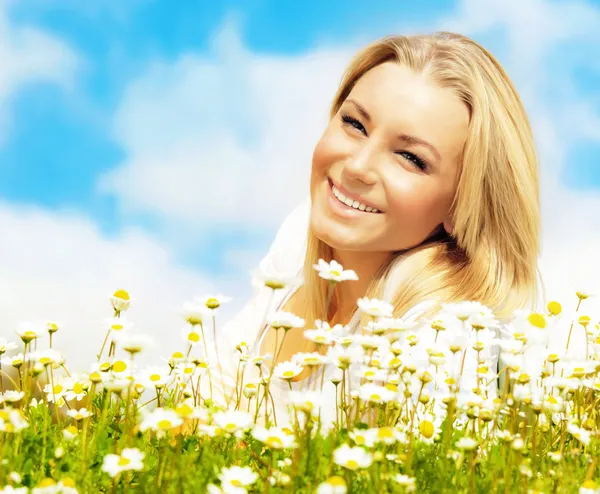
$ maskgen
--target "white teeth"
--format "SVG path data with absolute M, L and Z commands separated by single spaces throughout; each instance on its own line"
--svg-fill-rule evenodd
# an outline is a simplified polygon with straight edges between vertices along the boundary
M 367 212 L 377 213 L 380 211 L 375 208 L 370 207 L 353 200 L 345 196 L 332 184 L 332 189 L 334 196 L 338 198 L 341 202 L 352 208 Z

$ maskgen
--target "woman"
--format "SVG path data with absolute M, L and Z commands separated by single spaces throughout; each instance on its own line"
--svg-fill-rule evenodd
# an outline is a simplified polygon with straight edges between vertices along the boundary
M 393 317 L 432 316 L 443 302 L 477 301 L 493 310 L 498 319 L 506 318 L 517 309 L 533 306 L 537 298 L 537 268 L 540 222 L 537 164 L 531 129 L 522 102 L 507 75 L 493 56 L 473 40 L 457 34 L 444 32 L 433 35 L 387 36 L 367 46 L 356 55 L 345 72 L 330 110 L 330 121 L 314 150 L 309 197 L 285 220 L 267 256 L 260 262 L 260 270 L 270 276 L 300 275 L 301 281 L 274 292 L 263 284 L 240 314 L 219 330 L 222 366 L 231 383 L 240 377 L 238 362 L 230 357 L 241 340 L 258 354 L 277 353 L 277 362 L 288 361 L 298 352 L 315 351 L 315 344 L 303 337 L 303 328 L 289 330 L 283 343 L 276 329 L 262 325 L 266 312 L 279 308 L 304 318 L 307 328 L 314 328 L 318 319 L 349 326 L 354 333 L 368 321 L 355 309 L 359 297 L 385 299 L 393 305 Z M 313 269 L 318 259 L 335 260 L 357 273 L 359 279 L 338 284 L 329 300 L 328 283 Z M 281 417 L 288 388 L 298 388 L 312 373 L 307 367 L 290 384 L 270 382 L 273 401 Z M 330 409 L 335 409 L 333 387 L 324 395 Z M 490 354 L 490 366 L 497 367 L 497 351 Z

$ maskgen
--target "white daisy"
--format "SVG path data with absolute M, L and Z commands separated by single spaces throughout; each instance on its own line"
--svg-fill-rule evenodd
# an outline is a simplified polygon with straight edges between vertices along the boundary
M 362 468 L 367 468 L 372 464 L 373 458 L 371 454 L 366 451 L 361 447 L 351 447 L 345 444 L 334 450 L 334 462 L 339 465 L 350 470 L 356 470 Z
M 350 280 L 358 280 L 358 276 L 354 270 L 344 270 L 341 264 L 334 260 L 329 263 L 322 259 L 318 259 L 318 264 L 313 265 L 313 268 L 318 271 L 319 276 L 324 279 L 334 282 L 340 282 Z
M 119 455 L 115 454 L 109 454 L 104 457 L 101 469 L 113 478 L 117 476 L 120 473 L 127 470 L 143 470 L 143 459 L 146 454 L 135 448 L 125 448 Z

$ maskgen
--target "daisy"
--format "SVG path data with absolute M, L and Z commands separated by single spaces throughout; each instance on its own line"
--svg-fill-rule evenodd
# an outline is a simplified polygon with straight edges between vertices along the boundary
M 342 477 L 338 476 L 332 476 L 324 482 L 320 484 L 317 489 L 316 494 L 347 494 L 347 486 L 345 481 Z
M 181 339 L 186 343 L 192 346 L 202 343 L 202 329 L 197 325 L 191 325 L 183 327 L 180 333 Z
M 387 403 L 395 398 L 396 394 L 392 391 L 383 386 L 371 383 L 367 383 L 359 387 L 358 394 L 359 398 L 363 401 L 374 403 Z
M 16 333 L 21 339 L 26 344 L 39 337 L 43 335 L 43 332 L 39 328 L 35 327 L 32 323 L 28 322 L 24 322 L 19 324 L 19 328 Z
M 231 487 L 237 488 L 241 487 L 245 488 L 255 483 L 258 478 L 258 474 L 253 471 L 250 467 L 246 467 L 232 466 L 231 468 L 223 467 L 219 475 L 219 479 L 224 490 L 228 492 Z
M 0 393 L 0 403 L 6 402 L 11 403 L 15 403 L 21 400 L 24 396 L 24 392 L 20 391 L 12 390 L 8 390 L 3 393 Z
M 123 331 L 127 331 L 131 329 L 134 325 L 134 323 L 130 322 L 126 317 L 122 316 L 120 317 L 113 317 L 105 319 L 104 323 L 105 325 L 105 329 L 114 333 L 119 333 Z
M 65 363 L 65 358 L 57 351 L 53 349 L 49 348 L 49 349 L 38 350 L 28 354 L 28 360 L 35 361 L 45 366 L 47 365 L 51 365 L 55 368 Z
M 303 328 L 305 324 L 305 320 L 291 313 L 283 311 L 278 311 L 275 313 L 270 315 L 268 319 L 268 324 L 274 329 L 284 329 L 285 331 L 289 330 L 293 328 Z
M 67 415 L 73 418 L 74 420 L 79 421 L 89 417 L 93 414 L 84 407 L 77 410 L 75 409 L 71 409 L 67 411 Z
M 300 374 L 303 370 L 303 367 L 296 363 L 291 361 L 281 362 L 282 363 L 277 364 L 273 372 L 274 376 L 280 379 L 289 381 Z
M 275 290 L 281 289 L 298 284 L 301 280 L 301 278 L 297 276 L 277 274 L 270 274 L 259 269 L 255 269 L 250 272 L 252 279 L 252 287 L 259 288 L 266 287 Z
M 142 432 L 146 431 L 148 429 L 158 432 L 162 432 L 170 430 L 182 424 L 184 422 L 177 413 L 173 410 L 165 408 L 155 408 L 152 412 L 147 412 L 139 427 Z
M 51 383 L 46 384 L 43 389 L 44 393 L 46 393 L 48 402 L 54 402 L 58 404 L 64 398 L 66 394 L 68 389 L 65 383 L 65 379 L 54 378 L 54 385 Z
M 138 379 L 140 383 L 146 387 L 151 388 L 161 389 L 166 386 L 169 380 L 169 374 L 166 369 L 164 369 L 158 366 L 150 366 L 141 371 Z
M 12 433 L 17 433 L 29 426 L 29 424 L 26 419 L 23 413 L 20 409 L 0 409 L 0 431 Z
M 115 341 L 126 351 L 132 355 L 154 345 L 153 339 L 146 335 L 141 333 L 134 333 L 127 331 L 129 332 L 123 332 L 116 334 Z
M 80 402 L 87 394 L 87 391 L 91 383 L 89 379 L 84 376 L 81 376 L 77 374 L 72 374 L 72 376 L 65 379 L 64 381 L 64 385 L 66 389 L 65 395 L 65 399 L 69 401 L 75 399 Z
M 124 312 L 129 308 L 131 304 L 131 300 L 129 294 L 126 290 L 119 289 L 113 293 L 113 295 L 109 299 L 113 308 L 116 313 Z
M 4 338 L 0 338 L 0 355 L 1 355 L 7 352 L 18 348 L 17 344 L 13 342 L 9 342 L 5 339 Z
M 365 313 L 374 317 L 392 317 L 393 313 L 393 306 L 389 303 L 385 301 L 373 298 L 374 299 L 370 299 L 366 297 L 358 298 L 357 304 L 360 310 Z
M 224 303 L 231 302 L 232 298 L 219 293 L 215 295 L 211 294 L 206 295 L 199 297 L 197 297 L 195 301 L 199 303 L 204 305 L 211 312 L 213 312 Z
M 407 492 L 413 492 L 416 488 L 416 478 L 403 474 L 396 474 L 393 478 L 399 485 L 404 486 Z
M 462 437 L 457 441 L 456 446 L 457 448 L 462 449 L 467 451 L 471 451 L 477 448 L 478 444 L 478 443 L 475 439 L 468 437 Z
M 294 361 L 300 365 L 310 367 L 320 365 L 327 363 L 327 357 L 317 352 L 298 352 L 292 356 L 293 361 Z
M 193 326 L 198 325 L 202 325 L 205 318 L 209 316 L 209 312 L 205 304 L 197 302 L 186 302 L 183 306 L 182 310 L 182 314 L 186 322 L 187 322 Z
M 287 449 L 296 447 L 295 439 L 293 434 L 288 434 L 278 427 L 272 427 L 268 429 L 263 427 L 255 427 L 252 432 L 253 437 L 267 446 L 273 449 Z
M 297 391 L 296 390 L 288 392 L 288 403 L 295 409 L 310 414 L 315 415 L 322 403 L 322 396 L 320 392 L 316 391 Z
M 334 260 L 329 263 L 322 259 L 318 259 L 318 264 L 313 265 L 313 268 L 318 271 L 319 276 L 324 279 L 335 283 L 350 280 L 358 280 L 357 274 L 352 270 L 344 270 L 341 264 Z
M 369 448 L 373 447 L 377 441 L 377 433 L 376 429 L 370 428 L 372 429 L 355 429 L 349 432 L 349 436 L 354 442 L 358 446 L 363 446 Z
M 350 470 L 356 470 L 362 468 L 368 468 L 371 464 L 373 459 L 372 455 L 360 447 L 351 447 L 345 444 L 341 446 L 334 451 L 334 462 L 338 465 L 342 466 Z
M 249 413 L 242 411 L 227 410 L 223 412 L 218 412 L 213 415 L 213 421 L 222 431 L 228 434 L 234 434 L 240 431 L 251 428 L 253 424 L 253 417 Z
M 336 337 L 331 330 L 329 331 L 321 329 L 313 329 L 311 330 L 305 330 L 303 334 L 305 338 L 316 343 L 320 345 L 322 344 L 329 345 L 335 341 Z
M 146 454 L 135 448 L 124 448 L 120 455 L 114 454 L 109 454 L 104 457 L 101 469 L 113 478 L 117 476 L 120 473 L 127 470 L 143 470 L 143 459 Z

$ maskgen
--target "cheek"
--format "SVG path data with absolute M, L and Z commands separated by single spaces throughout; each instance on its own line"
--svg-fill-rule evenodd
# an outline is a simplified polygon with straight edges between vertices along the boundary
M 447 193 L 429 182 L 431 179 L 414 175 L 416 178 L 404 179 L 401 183 L 395 184 L 388 189 L 388 212 L 392 213 L 391 217 L 394 222 L 399 222 L 405 224 L 421 224 L 428 229 L 431 223 L 441 222 L 442 218 L 450 204 Z

